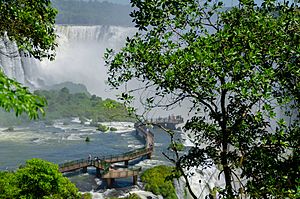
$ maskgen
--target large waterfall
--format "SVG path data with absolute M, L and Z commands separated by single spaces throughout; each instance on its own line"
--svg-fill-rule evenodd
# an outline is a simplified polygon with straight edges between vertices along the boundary
M 28 86 L 32 87 L 36 87 L 37 85 L 38 80 L 39 76 L 38 74 L 39 72 L 38 68 L 39 62 L 33 58 L 31 57 L 26 57 L 18 50 L 17 45 L 13 42 L 9 41 L 7 37 L 4 37 L 0 39 L 0 66 L 4 72 L 8 77 L 16 79 L 19 82 Z
M 85 84 L 90 92 L 106 97 L 112 97 L 115 95 L 107 91 L 110 89 L 105 85 L 107 69 L 104 67 L 103 54 L 106 48 L 120 49 L 124 44 L 126 37 L 134 34 L 136 29 L 127 27 L 107 26 L 64 26 L 58 25 L 56 28 L 58 36 L 58 47 L 56 50 L 56 59 L 53 61 L 44 60 L 40 62 L 32 58 L 22 56 L 19 52 L 15 44 L 4 38 L 0 41 L 0 64 L 6 74 L 10 77 L 14 78 L 18 81 L 32 88 L 38 88 L 47 85 L 68 81 Z

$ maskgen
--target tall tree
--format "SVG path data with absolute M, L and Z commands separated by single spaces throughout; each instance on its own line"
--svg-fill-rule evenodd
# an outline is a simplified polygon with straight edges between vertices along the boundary
M 299 190 L 299 145 L 299 103 L 300 73 L 299 69 L 300 57 L 300 27 L 299 6 L 286 2 L 277 3 L 273 0 L 263 1 L 261 5 L 256 5 L 253 0 L 240 0 L 238 6 L 229 9 L 224 7 L 222 2 L 190 0 L 131 0 L 131 5 L 136 9 L 130 14 L 140 32 L 128 39 L 121 51 L 117 53 L 108 49 L 104 56 L 109 70 L 109 82 L 112 87 L 119 87 L 131 80 L 144 82 L 144 89 L 149 91 L 143 99 L 146 107 L 150 109 L 159 106 L 169 107 L 189 100 L 192 104 L 191 110 L 195 115 L 185 123 L 184 129 L 189 131 L 194 145 L 185 155 L 173 160 L 187 181 L 187 185 L 193 197 L 198 198 L 189 185 L 188 174 L 184 171 L 192 167 L 200 167 L 204 169 L 213 165 L 219 165 L 226 184 L 220 193 L 226 198 L 242 197 L 241 191 L 255 198 L 272 198 L 297 197 L 297 185 Z M 132 93 L 138 89 L 133 89 L 120 95 L 128 106 L 133 98 Z M 240 190 L 234 189 L 234 181 L 240 182 Z
M 2 0 L 0 3 L 0 37 L 4 38 L 5 37 L 17 45 L 18 49 L 28 56 L 32 56 L 38 59 L 47 58 L 51 60 L 54 58 L 55 43 L 56 35 L 54 30 L 56 10 L 52 8 L 50 0 Z M 37 118 L 39 111 L 43 112 L 42 108 L 45 104 L 45 101 L 41 98 L 30 93 L 28 89 L 14 80 L 9 78 L 0 70 L 0 106 L 7 111 L 14 110 L 17 116 L 23 112 L 26 112 L 30 118 Z M 13 52 L 10 54 L 5 54 L 5 56 L 13 57 L 21 54 L 18 52 Z M 4 53 L 2 49 L 5 47 L 0 47 L 0 53 Z

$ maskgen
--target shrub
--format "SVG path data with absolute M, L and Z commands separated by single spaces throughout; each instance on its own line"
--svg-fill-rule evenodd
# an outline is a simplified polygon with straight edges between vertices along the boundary
M 175 188 L 171 180 L 167 177 L 172 175 L 173 167 L 166 166 L 164 165 L 159 165 L 161 166 L 156 166 L 152 168 L 146 170 L 141 176 L 141 178 L 142 182 L 146 183 L 145 188 L 145 190 L 150 191 L 157 195 L 161 195 L 166 199 L 177 199 Z
M 92 199 L 92 194 L 90 193 L 86 193 L 82 194 L 82 199 Z
M 110 129 L 106 126 L 101 124 L 99 124 L 97 128 L 98 132 L 99 131 L 105 132 L 109 130 Z
M 80 195 L 77 188 L 65 177 L 58 171 L 58 166 L 52 163 L 39 159 L 32 159 L 27 161 L 25 165 L 19 168 L 14 175 L 9 178 L 14 186 L 8 187 L 12 190 L 17 190 L 16 194 L 13 198 L 50 198 L 63 199 L 65 198 L 80 199 Z
M 110 131 L 117 131 L 118 129 L 114 127 L 110 127 Z
M 125 198 L 127 199 L 140 199 L 140 198 L 137 194 L 133 193 L 131 194 L 130 195 Z

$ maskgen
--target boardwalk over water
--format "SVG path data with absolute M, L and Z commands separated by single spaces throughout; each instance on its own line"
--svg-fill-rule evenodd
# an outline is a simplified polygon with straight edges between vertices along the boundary
M 99 156 L 98 159 L 90 159 L 88 158 L 75 160 L 63 163 L 64 164 L 59 164 L 59 171 L 63 173 L 68 172 L 74 171 L 80 169 L 84 170 L 82 171 L 87 173 L 87 167 L 96 167 L 96 175 L 102 178 L 102 179 L 106 179 L 108 187 L 111 187 L 114 179 L 118 178 L 122 178 L 133 177 L 133 184 L 136 184 L 137 180 L 137 176 L 138 176 L 141 169 L 140 167 L 136 167 L 128 168 L 128 161 L 136 159 L 145 156 L 150 159 L 153 152 L 154 140 L 154 136 L 152 132 L 143 125 L 135 124 L 136 131 L 137 135 L 141 136 L 145 142 L 145 146 L 141 148 L 123 153 L 116 155 L 103 156 Z M 118 168 L 111 165 L 112 163 L 123 162 L 126 168 Z

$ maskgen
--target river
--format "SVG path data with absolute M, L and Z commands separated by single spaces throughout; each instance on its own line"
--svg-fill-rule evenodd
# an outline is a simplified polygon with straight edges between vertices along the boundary
M 36 158 L 44 159 L 54 163 L 61 163 L 72 160 L 87 158 L 90 154 L 94 157 L 104 155 L 111 155 L 118 154 L 135 149 L 143 147 L 143 140 L 135 134 L 134 123 L 114 122 L 104 124 L 115 127 L 119 130 L 105 133 L 96 130 L 96 128 L 81 124 L 75 119 L 65 120 L 57 120 L 52 124 L 48 125 L 41 121 L 36 121 L 26 125 L 14 127 L 14 129 L 0 128 L 0 170 L 12 170 L 17 169 L 20 165 L 25 163 L 27 159 Z M 155 142 L 155 149 L 151 160 L 145 160 L 141 162 L 134 162 L 145 169 L 160 164 L 170 164 L 162 155 L 162 151 L 167 151 L 170 139 L 167 134 L 159 130 L 154 130 Z M 93 175 L 95 171 L 90 167 L 87 174 L 75 173 L 66 175 L 77 185 L 80 191 L 84 191 L 99 190 L 103 188 L 102 182 Z M 130 179 L 117 179 L 115 187 L 122 187 L 131 186 L 132 180 Z M 86 137 L 90 137 L 90 142 L 85 142 Z

